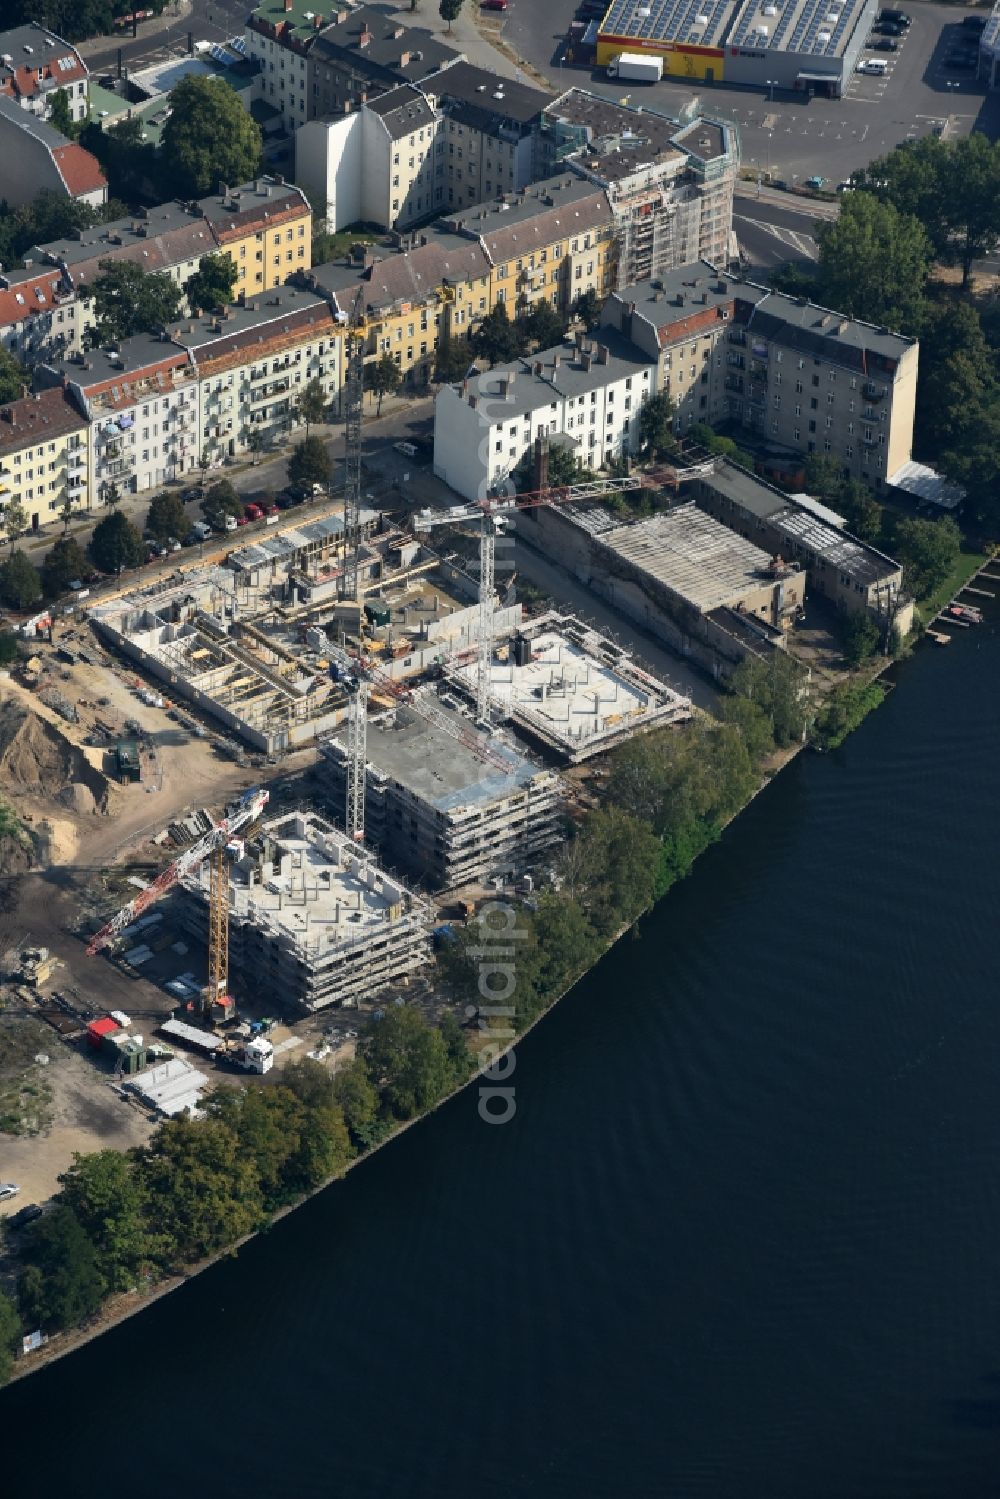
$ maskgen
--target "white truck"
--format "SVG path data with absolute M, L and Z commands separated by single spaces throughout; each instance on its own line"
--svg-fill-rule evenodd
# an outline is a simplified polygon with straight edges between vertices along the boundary
M 663 74 L 663 57 L 623 52 L 613 59 L 607 69 L 607 77 L 629 81 L 654 83 L 661 81 Z

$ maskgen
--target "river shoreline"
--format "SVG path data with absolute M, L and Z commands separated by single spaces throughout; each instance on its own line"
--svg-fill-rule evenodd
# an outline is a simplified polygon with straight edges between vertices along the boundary
M 242 1237 L 237 1242 L 157 1284 L 147 1292 L 127 1292 L 108 1299 L 93 1322 L 69 1332 L 56 1334 L 41 1348 L 16 1359 L 8 1387 L 76 1351 L 163 1299 L 219 1262 L 238 1253 L 241 1248 L 336 1183 L 467 1090 L 478 1085 L 483 1077 L 498 1065 L 499 1057 L 509 1055 L 629 933 L 633 931 L 671 894 L 670 889 L 653 905 L 619 929 L 592 963 L 579 972 L 527 1026 L 497 1054 L 493 1053 L 480 1064 L 466 1081 L 437 1101 L 429 1110 L 399 1124 L 383 1140 L 349 1162 L 341 1173 L 274 1213 L 267 1224 Z M 773 768 L 765 774 L 746 801 L 720 828 L 720 837 L 808 745 L 800 744 L 776 754 Z

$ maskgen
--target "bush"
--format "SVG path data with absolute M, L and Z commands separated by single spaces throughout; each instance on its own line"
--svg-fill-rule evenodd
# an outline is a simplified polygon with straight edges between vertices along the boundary
M 32 608 L 42 597 L 42 584 L 40 574 L 23 552 L 18 550 L 13 552 L 0 567 L 0 600 L 9 607 L 19 610 Z

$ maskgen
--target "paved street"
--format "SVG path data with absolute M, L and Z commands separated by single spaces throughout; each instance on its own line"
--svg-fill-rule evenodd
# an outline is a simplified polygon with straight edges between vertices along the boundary
M 941 128 L 949 139 L 970 132 L 984 108 L 985 88 L 970 74 L 949 73 L 942 64 L 949 47 L 946 30 L 956 30 L 969 9 L 917 1 L 907 8 L 914 21 L 897 54 L 881 54 L 890 66 L 886 79 L 854 76 L 842 100 L 813 99 L 778 92 L 773 103 L 760 91 L 701 85 L 699 95 L 704 107 L 736 122 L 741 128 L 744 160 L 792 183 L 817 173 L 836 182 L 901 142 Z M 622 98 L 622 86 L 609 81 L 603 72 L 560 67 L 561 43 L 575 10 L 575 0 L 511 0 L 504 36 L 523 56 L 546 73 L 557 90 L 579 85 L 610 98 Z M 693 97 L 690 84 L 665 79 L 659 85 L 633 87 L 630 100 L 675 114 Z M 994 127 L 993 101 L 979 122 L 985 129 Z

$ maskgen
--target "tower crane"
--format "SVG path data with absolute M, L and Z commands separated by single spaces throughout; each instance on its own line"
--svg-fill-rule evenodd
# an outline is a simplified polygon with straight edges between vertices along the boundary
M 364 322 L 364 295 L 362 287 L 355 298 L 346 333 L 347 354 L 345 390 L 345 477 L 344 500 L 344 565 L 341 580 L 341 597 L 346 600 L 357 600 L 361 525 L 362 459 L 362 441 L 365 327 Z
M 478 522 L 480 542 L 479 627 L 476 687 L 476 720 L 489 728 L 491 698 L 490 679 L 495 640 L 495 540 L 506 532 L 513 512 L 545 505 L 560 506 L 584 499 L 599 500 L 613 494 L 649 487 L 679 486 L 680 482 L 704 476 L 714 471 L 716 462 L 712 460 L 683 469 L 669 468 L 650 473 L 548 486 L 533 491 L 496 495 L 439 510 L 426 508 L 413 515 L 413 529 L 418 534 L 439 527 Z
M 210 859 L 208 964 L 209 970 L 208 994 L 212 1003 L 228 993 L 228 938 L 229 912 L 225 862 L 225 845 L 240 832 L 244 832 L 258 820 L 269 800 L 269 792 L 261 787 L 245 791 L 232 810 L 199 839 L 187 848 L 143 890 L 119 911 L 91 939 L 85 951 L 92 956 L 106 947 L 183 877 L 206 859 Z

